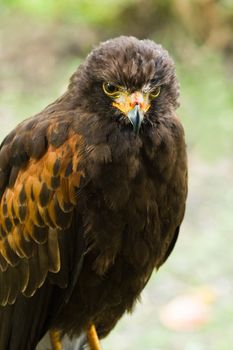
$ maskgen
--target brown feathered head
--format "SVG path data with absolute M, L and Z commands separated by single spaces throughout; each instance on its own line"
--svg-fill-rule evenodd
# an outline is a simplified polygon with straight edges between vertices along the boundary
M 139 40 L 133 37 L 128 37 L 122 36 L 103 43 L 89 54 L 85 62 L 79 68 L 72 78 L 69 88 L 73 98 L 77 100 L 79 107 L 84 107 L 83 110 L 93 113 L 97 111 L 100 116 L 113 119 L 121 124 L 126 125 L 132 129 L 131 123 L 134 131 L 137 135 L 141 126 L 157 122 L 161 116 L 165 117 L 171 113 L 178 105 L 177 99 L 179 95 L 179 89 L 175 72 L 174 64 L 167 51 L 150 40 Z

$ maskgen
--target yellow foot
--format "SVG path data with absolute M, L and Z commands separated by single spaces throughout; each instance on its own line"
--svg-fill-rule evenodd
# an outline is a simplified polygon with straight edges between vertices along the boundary
M 90 349 L 91 350 L 101 350 L 99 339 L 97 334 L 96 329 L 94 324 L 91 324 L 87 331 L 87 338 Z
M 52 347 L 53 350 L 62 350 L 62 348 L 60 332 L 56 330 L 54 330 L 49 332 L 50 336 L 50 339 Z

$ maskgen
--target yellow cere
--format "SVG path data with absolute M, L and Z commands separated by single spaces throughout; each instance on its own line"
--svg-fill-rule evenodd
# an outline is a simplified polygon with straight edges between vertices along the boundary
M 149 98 L 149 94 L 144 94 L 138 91 L 135 92 L 131 94 L 126 92 L 121 91 L 115 99 L 114 98 L 113 106 L 117 108 L 122 112 L 127 115 L 129 111 L 133 109 L 137 103 L 140 105 L 140 109 L 144 112 L 147 112 L 150 107 Z

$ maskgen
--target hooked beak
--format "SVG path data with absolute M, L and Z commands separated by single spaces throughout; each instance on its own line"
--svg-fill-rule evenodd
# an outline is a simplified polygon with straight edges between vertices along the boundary
M 134 132 L 136 136 L 140 133 L 139 132 L 143 118 L 144 118 L 144 114 L 139 105 L 140 104 L 136 104 L 134 108 L 129 111 L 127 115 L 131 123 L 132 123 Z
M 131 94 L 123 92 L 120 93 L 118 97 L 114 100 L 113 105 L 114 106 L 116 107 L 127 116 L 133 127 L 134 132 L 136 136 L 139 134 L 139 129 L 140 131 L 141 124 L 144 118 L 144 114 L 147 112 L 150 107 L 149 95 L 143 93 L 139 91 L 137 91 Z

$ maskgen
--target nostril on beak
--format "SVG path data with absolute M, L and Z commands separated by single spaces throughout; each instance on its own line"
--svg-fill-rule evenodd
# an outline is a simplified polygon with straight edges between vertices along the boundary
M 134 108 L 137 104 L 140 108 L 142 104 L 140 103 L 142 102 L 136 101 L 135 101 L 130 103 L 130 107 Z

